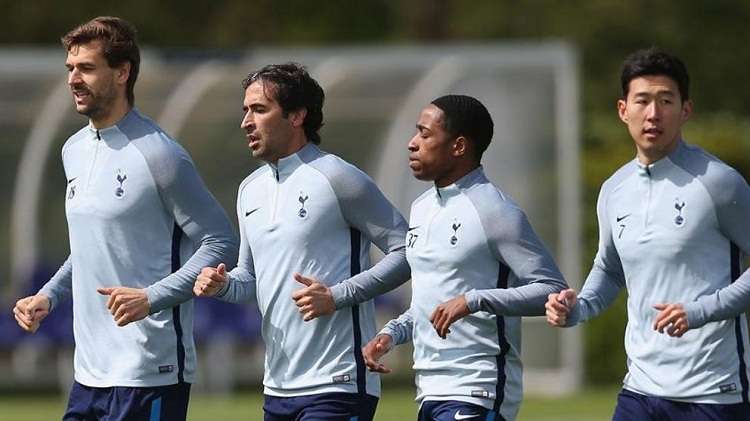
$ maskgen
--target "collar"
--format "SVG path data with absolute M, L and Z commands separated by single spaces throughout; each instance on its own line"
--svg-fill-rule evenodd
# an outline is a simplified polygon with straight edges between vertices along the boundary
M 95 128 L 89 120 L 88 128 L 94 139 L 104 140 L 119 132 L 121 132 L 120 127 L 127 124 L 132 121 L 139 118 L 140 114 L 138 110 L 133 106 L 118 122 L 111 126 L 105 128 L 99 129 Z
M 461 191 L 466 189 L 487 178 L 484 175 L 483 167 L 481 165 L 463 176 L 454 183 L 444 187 L 439 187 L 435 186 L 435 193 L 439 201 L 443 203 L 453 197 L 461 194 Z
M 674 158 L 685 150 L 685 145 L 684 140 L 680 139 L 676 148 L 671 153 L 657 161 L 647 165 L 640 163 L 636 156 L 635 162 L 639 175 L 652 177 L 661 175 L 674 165 Z
M 311 142 L 309 142 L 296 152 L 278 160 L 276 164 L 269 163 L 267 164 L 271 170 L 272 174 L 277 181 L 280 181 L 288 177 L 299 167 L 310 160 L 311 156 L 319 154 L 320 150 Z

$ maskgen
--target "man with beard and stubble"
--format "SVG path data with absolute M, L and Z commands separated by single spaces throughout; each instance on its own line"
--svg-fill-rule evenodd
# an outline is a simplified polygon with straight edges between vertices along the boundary
M 267 66 L 249 75 L 242 83 L 244 93 L 242 126 L 253 156 L 267 163 L 247 177 L 239 187 L 237 206 L 241 242 L 239 260 L 235 269 L 227 273 L 224 265 L 205 268 L 195 282 L 195 294 L 233 302 L 256 300 L 263 318 L 262 333 L 265 345 L 264 410 L 265 421 L 368 421 L 373 419 L 380 391 L 379 376 L 366 371 L 360 347 L 375 335 L 374 296 L 392 289 L 409 279 L 409 271 L 404 252 L 406 222 L 367 175 L 349 163 L 318 148 L 323 117 L 324 91 L 302 66 L 292 63 Z M 387 255 L 370 268 L 369 249 L 372 242 Z
M 67 140 L 62 150 L 63 165 L 68 182 L 65 199 L 71 253 L 63 265 L 36 295 L 20 299 L 13 310 L 20 327 L 34 333 L 45 316 L 68 297 L 73 299 L 75 350 L 74 366 L 75 378 L 63 420 L 185 420 L 190 388 L 195 378 L 196 356 L 192 333 L 192 283 L 202 267 L 236 257 L 236 239 L 224 211 L 205 187 L 186 151 L 134 107 L 134 88 L 141 60 L 133 26 L 117 17 L 98 17 L 72 30 L 61 39 L 67 53 L 68 82 L 78 112 L 89 117 L 89 124 Z

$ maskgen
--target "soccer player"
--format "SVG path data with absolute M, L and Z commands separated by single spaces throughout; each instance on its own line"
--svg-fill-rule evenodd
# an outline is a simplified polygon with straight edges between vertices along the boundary
M 624 61 L 621 76 L 622 97 L 617 103 L 618 112 L 635 143 L 636 157 L 616 171 L 602 186 L 598 201 L 599 249 L 580 295 L 569 289 L 550 296 L 546 305 L 548 321 L 555 326 L 572 326 L 595 317 L 612 303 L 622 288 L 626 288 L 628 321 L 625 336 L 628 369 L 614 414 L 613 420 L 750 420 L 748 400 L 748 330 L 743 312 L 750 306 L 750 274 L 740 274 L 741 252 L 750 252 L 750 189 L 741 175 L 720 160 L 697 147 L 683 142 L 681 129 L 692 113 L 687 69 L 679 58 L 657 49 L 636 51 Z
M 245 114 L 241 124 L 253 156 L 267 163 L 247 177 L 238 188 L 237 211 L 241 234 L 240 257 L 236 268 L 227 274 L 224 265 L 204 268 L 195 285 L 195 294 L 235 302 L 256 299 L 263 318 L 262 334 L 266 347 L 264 382 L 266 421 L 298 420 L 372 420 L 380 391 L 379 376 L 366 371 L 360 347 L 375 335 L 374 308 L 372 299 L 359 305 L 346 290 L 337 295 L 342 310 L 305 322 L 291 296 L 302 285 L 322 284 L 324 291 L 346 279 L 362 279 L 368 285 L 377 284 L 383 292 L 408 281 L 409 271 L 404 249 L 406 222 L 366 174 L 338 157 L 325 153 L 318 148 L 323 117 L 324 91 L 302 66 L 289 63 L 267 66 L 251 74 L 243 81 Z M 368 255 L 371 241 L 387 255 L 369 270 Z
M 492 139 L 493 123 L 488 110 L 475 98 L 461 95 L 448 95 L 436 99 L 422 111 L 416 126 L 418 131 L 408 144 L 410 168 L 417 179 L 434 182 L 434 186 L 412 202 L 407 243 L 407 257 L 412 273 L 412 299 L 410 308 L 397 319 L 391 320 L 363 351 L 368 368 L 377 372 L 390 372 L 378 359 L 396 345 L 413 340 L 418 401 L 420 405 L 419 420 L 512 420 L 516 418 L 522 395 L 522 368 L 520 358 L 521 333 L 520 316 L 543 315 L 547 295 L 566 288 L 565 281 L 550 254 L 533 230 L 524 213 L 510 198 L 487 179 L 480 164 L 481 157 Z
M 13 312 L 21 328 L 34 333 L 44 317 L 64 300 L 73 296 L 75 351 L 75 378 L 64 420 L 185 420 L 191 382 L 195 379 L 196 357 L 192 334 L 192 285 L 201 268 L 236 256 L 236 240 L 226 214 L 205 187 L 186 151 L 134 107 L 134 89 L 140 62 L 135 30 L 127 21 L 114 17 L 98 17 L 73 29 L 61 39 L 67 53 L 68 82 L 78 112 L 89 117 L 89 124 L 67 140 L 61 152 L 68 184 L 65 199 L 71 254 L 47 284 L 35 295 L 18 300 Z

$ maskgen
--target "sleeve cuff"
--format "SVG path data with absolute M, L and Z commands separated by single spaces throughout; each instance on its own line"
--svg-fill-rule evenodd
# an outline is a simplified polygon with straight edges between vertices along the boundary
M 345 307 L 349 307 L 350 305 L 347 299 L 345 286 L 343 283 L 339 283 L 330 287 L 330 291 L 332 295 L 336 311 Z
M 166 302 L 166 301 L 155 289 L 155 284 L 145 288 L 145 293 L 146 293 L 150 308 L 149 314 L 154 314 L 170 306 Z
M 581 319 L 581 305 L 580 300 L 570 311 L 566 321 L 565 327 L 573 327 L 580 323 Z
M 471 313 L 474 313 L 480 310 L 481 306 L 481 300 L 479 295 L 476 290 L 471 290 L 464 295 L 467 305 Z
M 691 329 L 702 327 L 706 322 L 703 310 L 697 302 L 692 302 L 682 305 L 686 313 L 688 325 L 688 328 Z
M 57 306 L 58 302 L 57 298 L 55 297 L 47 291 L 45 290 L 39 290 L 36 295 L 41 295 L 46 296 L 50 305 L 49 312 L 52 312 L 56 306 Z
M 378 332 L 376 336 L 379 335 L 387 335 L 391 337 L 394 345 L 400 345 L 399 339 L 400 339 L 396 332 L 387 325 L 379 332 Z
M 215 294 L 215 298 L 219 298 L 220 299 L 226 296 L 230 288 L 230 284 L 235 281 L 234 280 L 232 275 L 229 271 L 226 276 L 226 281 L 224 286 Z

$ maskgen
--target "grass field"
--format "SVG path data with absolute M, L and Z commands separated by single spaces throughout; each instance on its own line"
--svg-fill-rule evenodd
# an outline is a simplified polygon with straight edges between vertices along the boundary
M 590 389 L 567 399 L 526 396 L 517 420 L 522 421 L 597 421 L 610 419 L 618 389 L 614 387 Z M 251 421 L 262 420 L 262 395 L 249 393 L 222 397 L 213 397 L 195 394 L 191 399 L 188 419 L 192 421 Z M 61 397 L 55 396 L 42 397 L 20 396 L 0 396 L 0 421 L 47 421 L 60 420 L 65 403 Z M 376 421 L 391 421 L 416 420 L 416 406 L 413 400 L 413 389 L 386 388 L 377 410 Z

